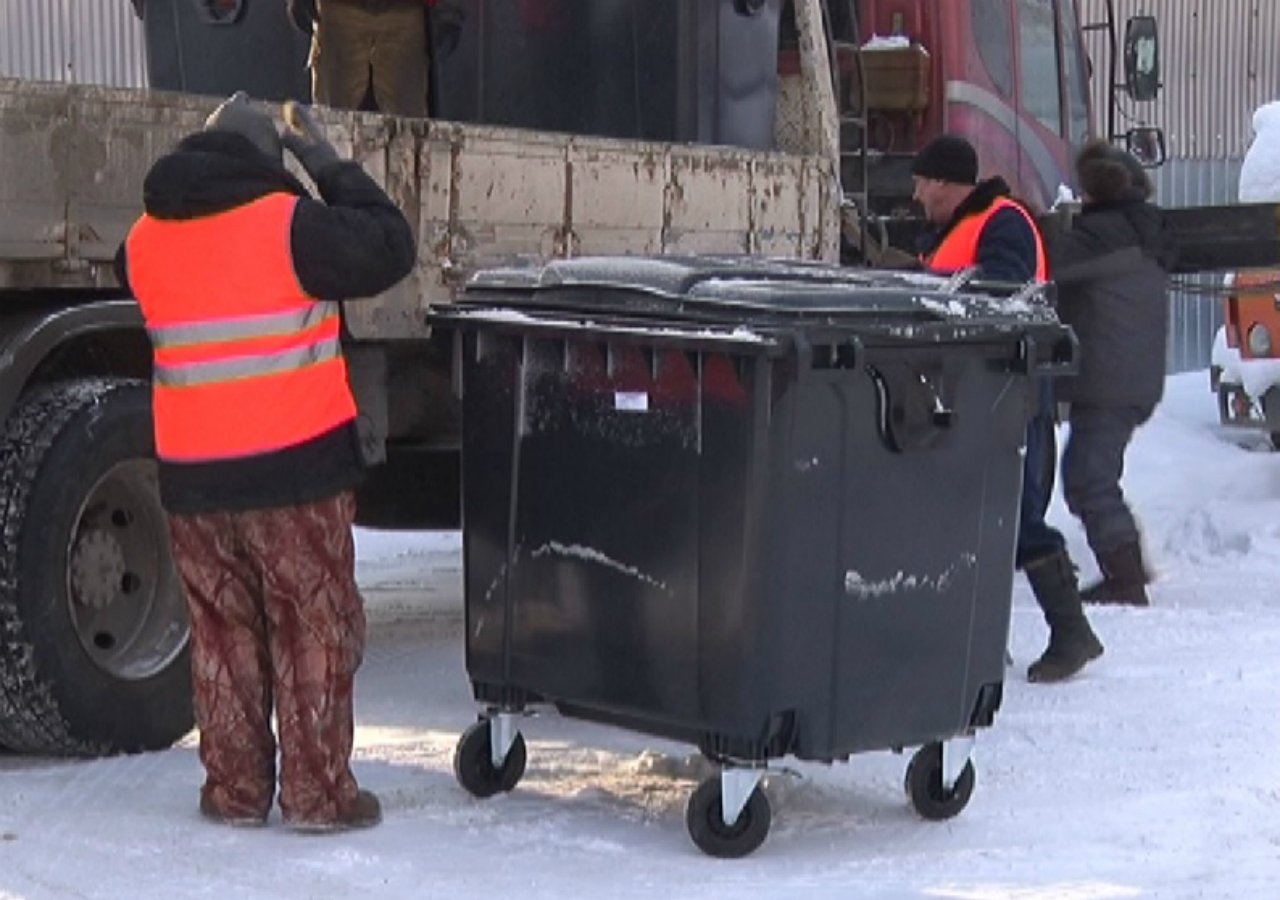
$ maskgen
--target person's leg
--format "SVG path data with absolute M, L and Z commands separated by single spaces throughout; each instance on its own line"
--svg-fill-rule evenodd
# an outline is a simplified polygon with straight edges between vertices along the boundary
M 199 754 L 207 775 L 201 794 L 201 809 L 212 818 L 239 825 L 264 822 L 274 797 L 276 744 L 271 728 L 271 671 L 266 631 L 254 573 L 237 549 L 233 516 L 224 514 L 168 517 L 174 560 L 184 586 L 191 625 L 193 690 L 196 721 L 200 733 Z
M 1028 422 L 1016 554 L 1016 567 L 1022 569 L 1030 562 L 1054 555 L 1066 545 L 1061 534 L 1046 523 L 1046 516 L 1052 495 L 1056 465 L 1056 437 L 1054 420 L 1049 414 L 1038 414 Z
M 281 761 L 280 805 L 286 822 L 302 828 L 375 824 L 376 798 L 363 800 L 350 766 L 353 738 L 353 681 L 363 653 L 365 626 L 363 605 L 355 583 L 353 525 L 355 506 L 352 493 L 301 506 L 252 512 L 252 525 L 246 528 L 246 541 L 263 574 L 265 605 L 269 624 Z
M 314 103 L 341 109 L 358 109 L 368 89 L 375 37 L 376 20 L 373 14 L 354 5 L 318 0 L 319 20 L 314 27 L 309 63 L 312 76 L 312 98 Z
M 1028 679 L 1033 682 L 1056 682 L 1072 676 L 1103 652 L 1103 646 L 1092 630 L 1083 611 L 1074 566 L 1067 551 L 1064 536 L 1046 522 L 1046 516 L 1052 495 L 1057 460 L 1055 423 L 1051 414 L 1052 394 L 1049 385 L 1041 383 L 1039 412 L 1028 424 L 1015 562 L 1024 571 L 1051 632 L 1045 652 L 1027 669 Z
M 1063 458 L 1063 490 L 1067 507 L 1082 523 L 1089 546 L 1098 555 L 1139 540 L 1138 526 L 1121 489 L 1125 452 L 1137 426 L 1138 413 L 1132 410 L 1097 407 L 1073 407 L 1070 418 L 1070 434 Z
M 1035 559 L 1027 564 L 1025 571 L 1038 604 L 1051 631 L 1046 651 L 1027 669 L 1028 680 L 1034 682 L 1056 682 L 1071 677 L 1091 661 L 1102 655 L 1104 648 L 1091 627 L 1083 610 L 1075 568 L 1065 548 L 1051 555 Z
M 372 81 L 375 100 L 380 111 L 391 115 L 426 117 L 429 80 L 428 51 L 426 41 L 425 4 L 416 0 L 408 2 L 391 3 L 378 15 L 372 57 Z
M 1069 510 L 1082 521 L 1088 542 L 1104 575 L 1103 581 L 1081 592 L 1087 602 L 1115 602 L 1146 606 L 1145 585 L 1149 580 L 1142 554 L 1138 525 L 1120 487 L 1125 453 L 1137 426 L 1146 418 L 1142 409 L 1085 407 L 1075 407 L 1071 414 L 1071 433 L 1063 460 L 1063 479 L 1064 495 Z

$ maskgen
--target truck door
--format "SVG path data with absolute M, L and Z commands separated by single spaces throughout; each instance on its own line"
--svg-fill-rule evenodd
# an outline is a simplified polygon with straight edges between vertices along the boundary
M 1068 95 L 1062 51 L 1067 37 L 1078 47 L 1078 36 L 1066 36 L 1061 33 L 1065 20 L 1061 7 L 1071 5 L 1075 0 L 1014 0 L 1016 41 L 1018 181 L 1022 188 L 1023 199 L 1035 208 L 1044 209 L 1051 205 L 1060 184 L 1070 184 L 1071 132 L 1079 125 L 1078 102 Z M 1068 127 L 1068 107 L 1072 113 Z

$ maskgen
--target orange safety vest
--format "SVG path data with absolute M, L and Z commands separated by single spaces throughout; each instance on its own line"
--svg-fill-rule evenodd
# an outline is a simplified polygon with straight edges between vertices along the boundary
M 166 220 L 143 215 L 126 238 L 127 278 L 140 305 L 154 350 L 153 411 L 157 456 L 168 462 L 206 462 L 261 455 L 304 443 L 356 418 L 356 408 L 340 346 L 339 304 L 310 298 L 300 286 L 292 262 L 290 232 L 297 196 L 274 192 L 245 205 L 207 217 L 185 220 Z
M 949 274 L 977 265 L 978 247 L 982 231 L 992 216 L 1004 208 L 1015 208 L 1025 219 L 1032 229 L 1036 243 L 1036 260 L 1035 277 L 1039 282 L 1048 280 L 1047 256 L 1040 232 L 1031 216 L 1021 205 L 1006 197 L 999 197 L 983 212 L 965 217 L 956 224 L 932 253 L 922 260 L 931 271 L 942 274 Z

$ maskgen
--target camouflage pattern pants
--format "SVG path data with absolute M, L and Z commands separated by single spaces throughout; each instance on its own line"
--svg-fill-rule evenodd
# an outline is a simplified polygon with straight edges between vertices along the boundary
M 194 703 L 206 780 L 202 790 L 205 801 L 227 817 L 265 817 L 272 804 L 276 778 L 276 740 L 270 720 L 274 706 L 279 736 L 281 809 L 287 822 L 330 823 L 342 816 L 355 800 L 357 785 L 349 766 L 353 740 L 353 679 L 362 657 L 365 635 L 364 611 L 354 578 L 354 496 L 349 493 L 302 506 L 240 512 L 169 516 L 169 525 L 175 561 L 186 592 L 191 621 Z

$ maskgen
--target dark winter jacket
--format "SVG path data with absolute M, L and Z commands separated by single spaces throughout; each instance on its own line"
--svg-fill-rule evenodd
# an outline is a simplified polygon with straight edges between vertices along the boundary
M 1016 209 L 1004 209 L 993 215 L 981 233 L 978 246 L 977 262 L 982 278 L 996 281 L 1025 282 L 1035 278 L 1036 258 L 1036 237 L 1032 228 Z M 926 256 L 939 246 L 948 233 L 964 218 L 986 210 L 998 197 L 1011 197 L 1011 189 L 1002 177 L 994 177 L 978 184 L 965 200 L 958 206 L 950 221 L 940 229 L 925 234 L 919 250 Z
M 1082 405 L 1138 407 L 1149 415 L 1163 394 L 1169 314 L 1167 300 L 1169 249 L 1160 210 L 1145 200 L 1133 198 L 1087 204 L 1070 229 L 1049 243 L 1052 276 L 1058 287 L 1058 317 L 1074 329 L 1081 348 L 1078 375 L 1058 382 L 1058 399 Z
M 313 174 L 324 203 L 313 199 L 281 163 L 261 153 L 247 138 L 231 132 L 203 131 L 183 139 L 174 151 L 158 160 L 143 181 L 146 213 L 161 219 L 190 219 L 220 213 L 278 191 L 301 196 L 291 222 L 290 251 L 299 285 L 314 299 L 337 301 L 374 296 L 394 285 L 411 271 L 416 255 L 414 238 L 406 219 L 384 192 L 355 162 L 337 160 Z M 201 463 L 160 463 L 161 500 L 169 511 L 190 513 L 286 506 L 312 502 L 355 485 L 362 467 L 353 423 L 286 450 L 249 458 Z M 116 258 L 117 278 L 128 288 L 128 259 L 123 244 Z

